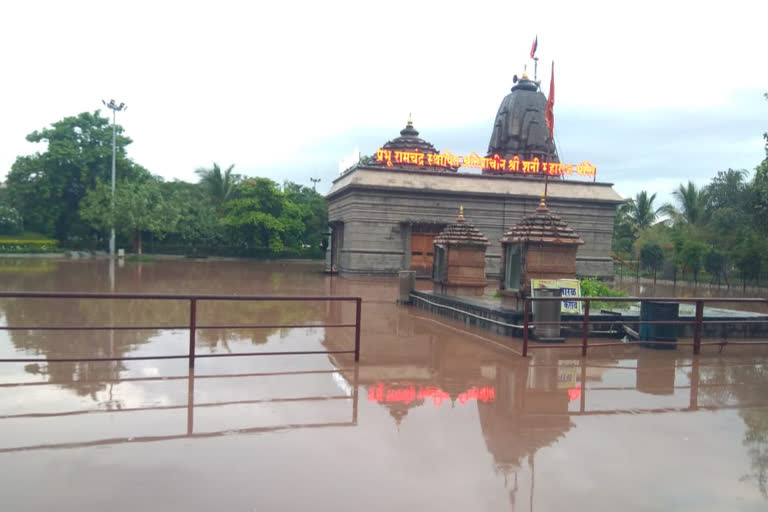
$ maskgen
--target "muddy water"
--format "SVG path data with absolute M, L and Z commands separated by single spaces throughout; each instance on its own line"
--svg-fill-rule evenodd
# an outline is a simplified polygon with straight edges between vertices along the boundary
M 637 280 L 625 277 L 624 279 L 615 279 L 614 284 L 616 288 L 627 292 L 630 296 L 647 297 L 714 298 L 760 298 L 765 299 L 768 295 L 768 288 L 763 288 L 734 286 L 728 287 L 724 285 L 719 286 L 706 283 L 679 282 L 675 284 L 667 281 L 658 281 L 654 284 L 653 280 L 647 279 Z M 718 303 L 712 302 L 708 306 L 764 313 L 768 313 L 768 305 L 751 303 Z
M 0 324 L 7 326 L 142 325 L 142 331 L 0 331 L 0 357 L 39 358 L 38 362 L 0 363 L 0 483 L 4 510 L 509 510 L 765 510 L 768 463 L 768 375 L 765 352 L 739 351 L 692 360 L 686 351 L 653 351 L 636 348 L 595 350 L 585 362 L 569 351 L 539 350 L 527 361 L 510 351 L 520 345 L 424 312 L 395 305 L 396 284 L 390 281 L 332 279 L 319 273 L 317 265 L 166 261 L 147 264 L 128 263 L 114 271 L 115 292 L 313 295 L 359 295 L 364 297 L 361 364 L 355 365 L 347 354 L 328 355 L 200 358 L 192 374 L 185 359 L 46 364 L 46 358 L 135 357 L 186 353 L 188 306 L 186 302 L 0 300 Z M 203 302 L 198 305 L 198 325 L 312 325 L 307 328 L 200 329 L 195 350 L 200 354 L 300 350 L 347 350 L 354 344 L 352 329 L 319 326 L 354 322 L 354 306 L 340 303 Z M 109 291 L 114 287 L 105 261 L 0 261 L 0 286 L 4 290 L 51 291 Z

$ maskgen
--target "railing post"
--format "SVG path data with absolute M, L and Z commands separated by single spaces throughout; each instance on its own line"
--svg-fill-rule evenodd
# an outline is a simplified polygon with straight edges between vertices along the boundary
M 702 328 L 703 316 L 703 308 L 704 306 L 703 301 L 699 300 L 696 303 L 696 307 L 694 331 L 694 338 L 693 343 L 694 355 L 699 355 L 701 347 Z
M 584 318 L 582 332 L 582 357 L 586 357 L 587 353 L 588 344 L 589 326 L 590 302 L 590 298 L 585 300 L 584 314 Z
M 527 357 L 529 337 L 529 318 L 531 306 L 528 298 L 524 298 L 524 306 L 523 329 L 523 339 L 522 356 Z
M 195 368 L 195 355 L 196 333 L 196 309 L 197 299 L 193 298 L 194 299 L 190 299 L 190 309 L 189 342 L 189 368 Z
M 359 296 L 356 300 L 356 311 L 355 334 L 355 362 L 359 362 L 360 350 L 360 342 L 361 320 L 361 304 L 362 300 Z

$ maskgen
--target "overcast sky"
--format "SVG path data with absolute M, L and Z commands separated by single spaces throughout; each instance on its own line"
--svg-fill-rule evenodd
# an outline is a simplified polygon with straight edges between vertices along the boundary
M 8 171 L 17 156 L 43 149 L 25 141 L 26 134 L 67 116 L 102 107 L 100 100 L 114 98 L 130 107 L 117 118 L 133 141 L 128 154 L 156 175 L 193 181 L 196 167 L 235 164 L 236 172 L 310 184 L 309 177 L 322 178 L 317 190 L 326 191 L 338 173 L 338 162 L 357 148 L 367 155 L 398 134 L 411 111 L 417 130 L 440 150 L 485 154 L 497 107 L 526 63 L 532 39 L 538 34 L 542 88 L 548 92 L 550 60 L 556 61 L 555 137 L 565 162 L 591 161 L 598 169 L 598 180 L 612 182 L 625 197 L 645 188 L 665 198 L 683 180 L 705 183 L 720 169 L 754 167 L 764 158 L 762 132 L 768 130 L 768 102 L 761 97 L 768 88 L 768 67 L 766 63 L 768 2 L 752 1 L 706 2 L 475 1 L 299 2 L 87 2 L 73 1 L 3 2 L 0 6 L 0 94 L 0 177 Z

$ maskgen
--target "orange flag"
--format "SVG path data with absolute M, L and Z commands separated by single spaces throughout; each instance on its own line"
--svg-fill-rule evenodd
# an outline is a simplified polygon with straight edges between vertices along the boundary
M 552 69 L 549 95 L 547 101 L 545 116 L 546 123 L 550 133 L 550 137 L 553 137 L 554 125 L 554 114 L 553 109 L 555 96 L 554 73 L 554 62 L 552 62 Z

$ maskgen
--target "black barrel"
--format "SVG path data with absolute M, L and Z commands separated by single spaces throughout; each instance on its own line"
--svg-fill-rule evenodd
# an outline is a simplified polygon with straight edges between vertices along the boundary
M 642 323 L 639 330 L 640 336 L 640 340 L 646 347 L 658 349 L 675 349 L 677 338 L 677 326 L 674 324 L 648 324 Z M 640 318 L 641 322 L 648 321 L 677 321 L 679 318 L 679 304 L 671 302 L 643 301 L 641 305 Z M 652 342 L 669 342 L 661 344 Z

